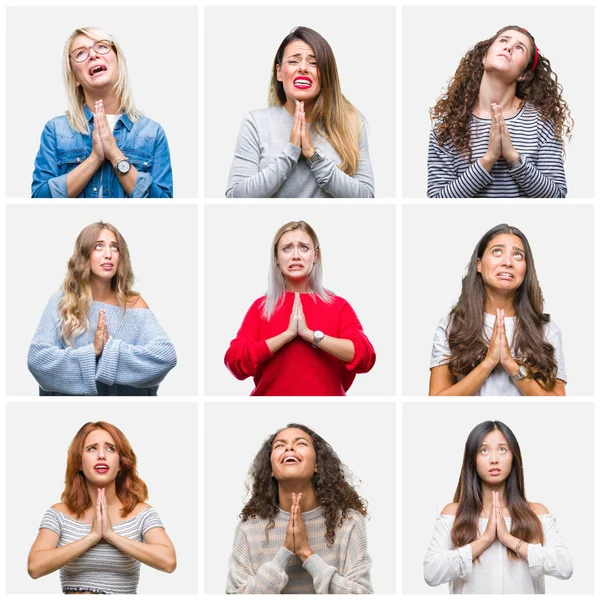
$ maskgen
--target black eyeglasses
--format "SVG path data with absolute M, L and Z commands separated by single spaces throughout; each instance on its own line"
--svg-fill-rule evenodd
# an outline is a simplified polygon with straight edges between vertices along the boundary
M 103 55 L 107 54 L 112 50 L 113 42 L 106 40 L 99 40 L 91 46 L 83 46 L 75 49 L 70 53 L 70 57 L 76 62 L 83 62 L 88 59 L 90 49 L 93 48 L 96 54 Z

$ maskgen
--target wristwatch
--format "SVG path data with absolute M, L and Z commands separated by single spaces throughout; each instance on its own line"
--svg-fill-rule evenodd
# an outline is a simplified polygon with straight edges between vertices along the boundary
M 508 163 L 508 169 L 512 171 L 513 170 L 517 169 L 524 165 L 524 162 L 520 155 L 519 155 L 516 161 L 512 162 L 513 163 Z
M 516 374 L 512 375 L 510 375 L 511 381 L 515 382 L 519 381 L 527 377 L 527 372 L 524 366 L 519 364 L 519 368 Z
M 127 174 L 131 168 L 131 164 L 129 160 L 125 158 L 119 160 L 113 168 L 114 173 L 118 176 Z
M 325 157 L 324 153 L 318 148 L 315 148 L 315 152 L 314 153 L 311 157 L 306 159 L 306 163 L 307 162 L 309 166 L 312 166 Z
M 325 337 L 323 332 L 319 330 L 315 330 L 313 333 L 313 340 L 311 344 L 313 348 L 316 348 L 321 340 Z

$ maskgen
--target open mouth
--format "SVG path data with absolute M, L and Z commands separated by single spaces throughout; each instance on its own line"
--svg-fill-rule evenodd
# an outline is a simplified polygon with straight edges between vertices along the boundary
M 496 275 L 497 278 L 510 280 L 514 279 L 514 275 L 510 273 L 506 272 L 501 272 Z
M 104 65 L 97 65 L 93 67 L 88 71 L 88 72 L 90 76 L 94 77 L 94 76 L 106 71 L 107 71 L 107 67 Z
M 104 464 L 98 464 L 96 465 L 95 465 L 94 469 L 97 473 L 104 474 L 108 473 L 109 469 L 108 465 Z
M 283 460 L 283 464 L 296 464 L 300 463 L 300 460 L 296 457 L 292 456 L 288 456 Z
M 312 80 L 308 77 L 296 77 L 293 81 L 294 87 L 298 89 L 309 89 L 313 84 Z

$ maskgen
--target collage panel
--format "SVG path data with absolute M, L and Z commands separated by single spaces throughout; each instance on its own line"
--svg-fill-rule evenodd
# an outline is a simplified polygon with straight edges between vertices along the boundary
M 188 7 L 80 6 L 8 7 L 7 14 L 7 89 L 20 91 L 7 94 L 8 121 L 6 135 L 11 152 L 7 153 L 7 197 L 58 198 L 74 197 L 87 198 L 127 197 L 145 198 L 197 197 L 198 131 L 198 7 Z M 176 109 L 173 93 L 185 100 L 185 106 Z M 24 65 L 36 72 L 24 75 Z
M 197 592 L 198 529 L 198 406 L 194 403 L 150 403 L 146 402 L 92 403 L 59 402 L 27 403 L 10 402 L 7 406 L 7 486 L 8 490 L 6 540 L 10 550 L 7 554 L 7 593 L 14 594 L 101 593 L 108 594 L 193 594 Z M 186 467 L 173 485 L 174 465 L 183 457 Z M 177 428 L 160 426 L 167 422 L 177 422 Z
M 204 594 L 239 593 L 276 593 L 331 594 L 364 593 L 395 594 L 396 564 L 396 429 L 396 407 L 394 403 L 336 403 L 321 401 L 317 403 L 304 402 L 268 403 L 205 403 L 205 416 Z M 379 425 L 375 429 L 363 426 L 366 413 Z M 211 453 L 218 446 L 221 460 L 215 461 Z M 227 465 L 227 476 L 223 478 L 223 465 Z
M 518 594 L 534 593 L 593 594 L 594 569 L 595 485 L 593 404 L 572 402 L 483 402 L 405 403 L 402 408 L 403 494 L 403 594 L 435 593 Z
M 204 9 L 204 46 L 205 66 L 204 195 L 209 198 L 327 197 L 350 198 L 394 197 L 396 173 L 396 47 L 394 7 L 337 6 L 278 6 L 212 7 Z M 234 93 L 224 95 L 223 90 L 231 88 L 233 82 Z M 356 46 L 358 30 L 360 34 L 360 49 Z
M 395 207 L 391 205 L 327 205 L 206 205 L 205 210 L 205 384 L 204 391 L 207 396 L 271 395 L 276 396 L 390 396 L 395 394 Z
M 186 307 L 197 307 L 198 272 L 197 257 L 197 207 L 193 205 L 153 205 L 142 207 L 134 205 L 47 205 L 37 206 L 12 204 L 7 207 L 7 311 L 10 316 L 7 322 L 7 392 L 9 396 L 55 395 L 112 396 L 193 396 L 197 394 L 198 351 L 196 310 L 179 307 L 182 301 Z
M 407 198 L 525 197 L 588 198 L 594 194 L 594 79 L 593 58 L 594 20 L 592 6 L 517 6 L 485 6 L 403 7 L 402 12 L 402 78 L 404 85 L 402 117 L 403 161 L 403 196 Z M 556 23 L 565 23 L 563 36 L 556 36 Z M 423 43 L 423 31 L 427 32 L 428 43 Z M 427 69 L 427 77 L 422 77 L 424 64 Z M 419 85 L 405 85 L 417 81 Z
M 493 396 L 548 395 L 592 396 L 594 392 L 594 214 L 593 205 L 568 205 L 465 204 L 461 205 L 403 205 L 403 281 L 420 281 L 420 294 L 415 294 L 405 285 L 403 295 L 403 395 L 470 395 Z M 576 261 L 569 249 L 576 248 Z M 424 271 L 433 275 L 424 278 Z

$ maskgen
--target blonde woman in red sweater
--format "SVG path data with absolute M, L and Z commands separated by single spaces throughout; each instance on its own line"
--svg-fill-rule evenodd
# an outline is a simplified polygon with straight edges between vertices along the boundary
M 267 294 L 254 302 L 248 311 L 235 339 L 231 343 L 225 357 L 225 364 L 236 378 L 242 380 L 250 376 L 254 377 L 255 387 L 251 395 L 304 396 L 345 395 L 357 373 L 367 373 L 375 363 L 375 352 L 349 302 L 323 288 L 321 250 L 317 235 L 311 226 L 303 221 L 294 221 L 281 226 L 273 238 Z

